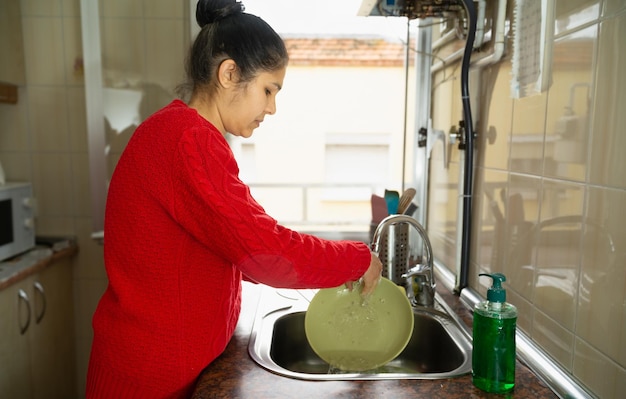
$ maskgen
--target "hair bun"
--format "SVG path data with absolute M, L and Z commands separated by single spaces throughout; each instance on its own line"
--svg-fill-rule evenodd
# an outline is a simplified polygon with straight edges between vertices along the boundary
M 220 20 L 234 15 L 243 13 L 245 7 L 240 1 L 234 0 L 199 0 L 197 4 L 196 15 L 196 21 L 201 28 L 208 24 L 213 23 Z

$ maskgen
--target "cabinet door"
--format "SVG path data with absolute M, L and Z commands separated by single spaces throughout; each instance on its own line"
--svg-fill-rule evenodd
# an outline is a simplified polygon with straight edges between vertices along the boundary
M 0 291 L 0 398 L 32 398 L 32 391 L 29 346 L 28 336 L 33 325 L 31 318 L 33 309 L 32 299 L 28 293 L 33 280 L 29 278 L 26 280 Z
M 32 326 L 30 333 L 31 365 L 34 395 L 34 399 L 62 399 L 75 397 L 75 371 L 73 290 L 72 285 L 72 271 L 69 259 L 65 259 L 47 268 L 35 277 L 30 287 L 33 305 Z

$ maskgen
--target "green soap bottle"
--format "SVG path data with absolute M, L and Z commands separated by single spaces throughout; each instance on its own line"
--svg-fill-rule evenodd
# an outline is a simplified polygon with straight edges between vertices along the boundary
M 516 346 L 515 341 L 517 310 L 515 306 L 506 302 L 506 292 L 500 284 L 506 280 L 505 275 L 498 273 L 479 275 L 491 277 L 493 282 L 487 293 L 487 300 L 477 304 L 474 309 L 473 328 L 472 379 L 474 385 L 485 391 L 495 393 L 504 393 L 513 390 L 515 383 Z

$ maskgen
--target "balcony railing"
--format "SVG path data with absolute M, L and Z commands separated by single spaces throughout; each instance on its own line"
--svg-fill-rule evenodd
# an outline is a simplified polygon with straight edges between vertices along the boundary
M 281 224 L 292 227 L 293 226 L 308 230 L 329 229 L 368 230 L 371 219 L 371 195 L 385 190 L 374 184 L 317 183 L 249 183 L 253 197 L 264 207 L 268 214 L 278 220 Z

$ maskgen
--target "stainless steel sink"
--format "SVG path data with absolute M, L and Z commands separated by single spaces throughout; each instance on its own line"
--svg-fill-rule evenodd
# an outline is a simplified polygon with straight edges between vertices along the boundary
M 471 372 L 471 354 L 472 348 L 471 337 L 458 318 L 437 294 L 434 308 L 418 307 L 414 308 L 414 328 L 412 337 L 404 351 L 388 364 L 379 368 L 365 372 L 353 373 L 345 372 L 332 368 L 314 353 L 307 341 L 304 328 L 304 317 L 309 302 L 315 293 L 315 290 L 278 290 L 264 286 L 249 344 L 249 354 L 259 365 L 275 373 L 288 377 L 309 380 L 366 380 L 389 379 L 436 379 L 460 376 Z

